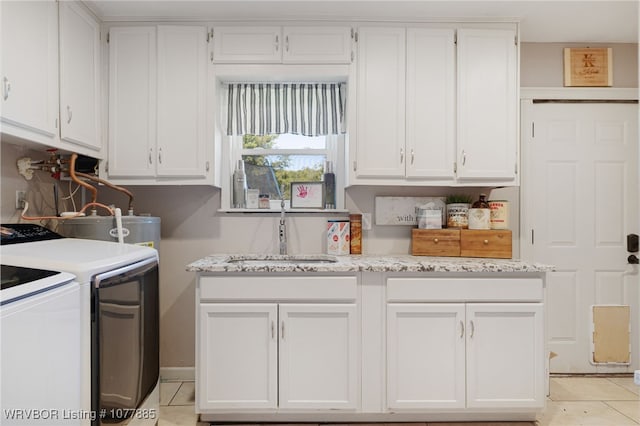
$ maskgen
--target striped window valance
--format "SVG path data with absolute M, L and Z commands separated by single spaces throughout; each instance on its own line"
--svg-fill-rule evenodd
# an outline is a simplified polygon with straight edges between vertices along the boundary
M 294 83 L 290 84 L 272 83 L 235 83 L 228 86 L 227 135 L 253 134 L 257 135 L 290 133 L 307 136 L 335 135 L 345 133 L 345 93 L 346 85 L 342 83 Z

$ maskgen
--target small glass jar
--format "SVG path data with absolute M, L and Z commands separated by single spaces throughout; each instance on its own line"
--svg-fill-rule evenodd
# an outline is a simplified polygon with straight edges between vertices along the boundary
M 258 207 L 261 209 L 269 209 L 270 207 L 270 198 L 269 194 L 259 194 L 258 203 Z

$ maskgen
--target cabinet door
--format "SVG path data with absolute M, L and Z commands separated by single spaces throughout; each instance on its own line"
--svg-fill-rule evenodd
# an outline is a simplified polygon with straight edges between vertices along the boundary
M 426 29 L 408 28 L 407 36 L 406 139 L 406 148 L 408 157 L 406 165 L 406 178 L 436 179 L 454 181 L 455 145 L 455 46 L 453 29 Z
M 347 64 L 351 62 L 351 28 L 347 27 L 285 27 L 283 32 L 284 40 L 283 58 L 282 59 L 284 63 L 305 63 L 328 64 Z
M 98 103 L 100 87 L 99 82 L 99 57 L 100 49 L 99 40 L 100 34 L 99 25 L 96 19 L 78 3 L 72 2 L 60 2 L 60 99 L 61 139 L 98 150 L 102 147 L 99 129 L 99 110 Z
M 405 169 L 405 28 L 364 27 L 359 29 L 357 77 L 357 130 L 356 177 L 379 177 L 404 178 Z
M 277 408 L 277 304 L 230 304 L 218 303 L 200 305 L 197 358 L 198 358 L 198 370 L 197 409 L 242 409 L 257 408 L 264 409 Z
M 355 304 L 280 304 L 279 403 L 280 408 L 303 409 L 353 409 L 357 408 L 358 382 L 356 308 Z
M 2 41 L 0 81 L 1 87 L 1 109 L 2 133 L 49 144 L 58 136 L 57 122 L 58 118 L 58 23 L 57 4 L 54 0 L 36 2 L 28 1 L 0 1 L 1 15 L 1 37 Z
M 249 27 L 237 26 L 232 27 L 214 27 L 214 62 L 221 63 L 280 63 L 282 59 L 282 42 L 281 27 L 277 26 L 253 26 Z
M 156 106 L 156 29 L 152 27 L 116 27 L 109 30 L 109 157 L 108 171 L 109 177 L 155 177 Z
M 544 382 L 545 373 L 543 323 L 543 305 L 539 303 L 467 304 L 467 407 L 472 408 L 526 408 L 543 407 L 545 399 Z
M 515 31 L 509 30 L 479 29 L 462 29 L 458 31 L 457 44 L 458 84 L 458 123 L 457 127 L 458 153 L 458 178 L 462 180 L 476 180 L 513 181 L 516 176 L 516 157 L 518 141 L 517 126 L 518 113 L 517 90 L 517 47 L 515 43 Z
M 205 153 L 206 135 L 206 100 L 207 88 L 206 75 L 207 61 L 206 26 L 159 26 L 158 30 L 157 107 L 157 176 L 205 177 L 205 169 L 206 157 Z
M 387 304 L 387 404 L 389 409 L 461 408 L 465 407 L 465 350 L 464 325 L 465 309 L 464 304 L 403 304 Z

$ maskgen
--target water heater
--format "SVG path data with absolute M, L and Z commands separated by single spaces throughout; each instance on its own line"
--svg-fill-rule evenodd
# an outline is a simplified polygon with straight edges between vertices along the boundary
M 89 216 L 79 217 L 62 220 L 57 230 L 62 235 L 67 237 L 102 240 L 118 242 L 116 222 L 115 216 L 105 216 L 91 215 Z M 134 244 L 143 245 L 158 249 L 160 244 L 160 218 L 149 216 L 128 216 L 122 215 L 122 222 L 124 242 Z

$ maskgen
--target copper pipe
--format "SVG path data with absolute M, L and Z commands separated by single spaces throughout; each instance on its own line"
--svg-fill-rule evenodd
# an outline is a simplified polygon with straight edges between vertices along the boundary
M 85 211 L 88 207 L 99 207 L 103 208 L 108 211 L 111 216 L 114 216 L 114 211 L 109 207 L 103 204 L 95 202 L 96 203 L 88 203 L 78 212 L 73 215 L 64 217 L 52 216 L 25 216 L 29 206 L 28 202 L 25 202 L 25 206 L 21 214 L 21 218 L 25 220 L 47 220 L 51 219 L 60 220 L 70 219 L 82 216 Z
M 80 177 L 85 178 L 104 185 L 110 188 L 121 192 L 127 195 L 129 198 L 128 210 L 131 211 L 133 208 L 133 200 L 134 196 L 130 191 L 122 187 L 113 184 L 107 181 L 92 175 L 80 172 L 75 172 L 76 175 Z
M 78 155 L 75 153 L 71 154 L 69 169 L 69 174 L 72 180 L 76 183 L 88 189 L 92 192 L 92 196 L 91 203 L 97 203 L 97 190 L 94 186 L 82 181 L 77 178 L 75 170 L 75 162 Z

